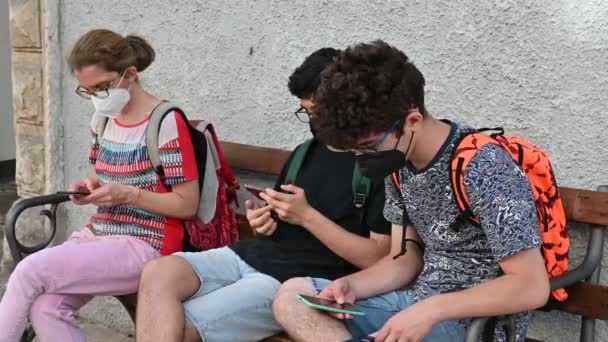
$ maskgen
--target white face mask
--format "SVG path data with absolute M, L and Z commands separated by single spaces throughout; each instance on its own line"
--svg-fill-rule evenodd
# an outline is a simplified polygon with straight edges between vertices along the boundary
M 92 96 L 91 100 L 95 108 L 95 114 L 112 118 L 118 117 L 120 112 L 126 105 L 130 100 L 130 95 L 129 90 L 131 89 L 118 88 L 124 78 L 126 71 L 125 71 L 116 87 L 108 90 L 108 96 L 103 98 Z

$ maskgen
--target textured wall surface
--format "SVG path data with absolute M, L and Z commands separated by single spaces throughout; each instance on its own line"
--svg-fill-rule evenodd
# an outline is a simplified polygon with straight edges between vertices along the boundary
M 606 143 L 608 90 L 608 2 L 598 0 L 516 1 L 354 1 L 248 1 L 155 1 L 153 7 L 150 1 L 96 1 L 94 7 L 87 1 L 61 0 L 58 45 L 64 58 L 78 37 L 91 28 L 106 27 L 125 33 L 139 33 L 148 38 L 157 51 L 159 59 L 142 76 L 145 86 L 158 95 L 183 105 L 191 117 L 203 117 L 214 122 L 222 139 L 290 149 L 307 136 L 307 127 L 296 120 L 292 114 L 298 103 L 286 90 L 286 78 L 308 53 L 325 46 L 343 47 L 352 43 L 381 38 L 404 50 L 416 63 L 427 78 L 427 108 L 437 116 L 461 120 L 476 126 L 502 125 L 511 133 L 522 135 L 549 151 L 561 185 L 591 189 L 602 183 L 608 184 L 608 147 Z M 92 106 L 74 95 L 75 82 L 63 65 L 55 81 L 60 82 L 61 114 L 64 124 L 65 182 L 85 176 L 89 134 L 88 127 Z M 553 341 L 573 341 L 577 333 L 577 320 L 539 313 L 530 334 Z M 83 223 L 85 210 L 70 212 L 69 223 L 74 228 Z M 607 325 L 599 324 L 599 341 L 608 341 Z M 575 244 L 579 245 L 584 231 L 575 230 Z M 56 57 L 53 63 L 64 63 Z
M 11 53 L 9 37 L 9 27 L 8 4 L 6 1 L 0 2 L 0 161 L 15 159 L 15 134 L 13 120 L 11 81 L 10 73 L 11 67 L 10 65 Z

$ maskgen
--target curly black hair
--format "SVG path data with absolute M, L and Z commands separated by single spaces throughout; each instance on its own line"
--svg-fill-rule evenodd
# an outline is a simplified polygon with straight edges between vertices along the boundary
M 288 87 L 292 95 L 293 95 L 301 99 L 309 99 L 313 96 L 320 83 L 320 74 L 326 67 L 335 61 L 340 52 L 341 51 L 333 48 L 323 48 L 314 52 L 306 58 L 302 64 L 298 67 L 295 70 L 289 78 Z
M 410 108 L 418 108 L 419 112 L 424 114 L 424 78 L 422 74 L 402 51 L 380 40 L 369 43 L 361 43 L 347 48 L 338 59 L 324 70 L 321 76 L 321 83 L 314 96 L 317 119 L 318 136 L 321 141 L 335 148 L 346 149 L 356 147 L 358 141 L 371 135 L 387 131 L 397 120 L 404 119 Z

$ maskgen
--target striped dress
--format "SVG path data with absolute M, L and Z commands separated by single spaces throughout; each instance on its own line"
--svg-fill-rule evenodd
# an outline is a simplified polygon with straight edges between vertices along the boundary
M 102 139 L 98 139 L 96 131 L 97 117 L 94 117 L 91 124 L 92 134 L 92 145 L 89 160 L 94 167 L 101 184 L 117 183 L 134 186 L 147 191 L 163 193 L 169 191 L 152 167 L 145 141 L 145 133 L 149 118 L 136 124 L 126 125 L 115 119 L 109 119 Z M 148 243 L 164 256 L 181 250 L 184 236 L 183 220 L 159 215 L 131 205 L 120 205 L 111 207 L 98 207 L 97 213 L 93 215 L 88 227 L 97 235 L 127 235 L 136 237 Z M 167 115 L 162 123 L 159 134 L 160 158 L 165 172 L 166 184 L 171 186 L 198 179 L 198 174 L 194 151 L 187 125 L 179 114 L 174 112 Z

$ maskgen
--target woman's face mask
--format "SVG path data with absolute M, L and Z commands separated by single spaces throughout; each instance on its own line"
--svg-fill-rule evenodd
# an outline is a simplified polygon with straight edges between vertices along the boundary
M 91 96 L 91 100 L 95 109 L 95 114 L 105 116 L 112 118 L 118 117 L 120 113 L 130 100 L 130 92 L 129 94 L 130 85 L 128 89 L 120 88 L 119 87 L 125 77 L 126 71 L 125 71 L 117 85 L 111 89 L 107 89 L 107 96 L 103 97 L 95 96 Z

